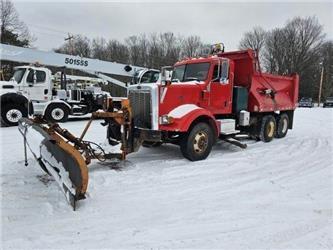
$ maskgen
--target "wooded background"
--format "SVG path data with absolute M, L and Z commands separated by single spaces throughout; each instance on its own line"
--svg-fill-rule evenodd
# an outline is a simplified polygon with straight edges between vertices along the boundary
M 333 95 L 333 41 L 327 39 L 322 26 L 316 17 L 296 17 L 287 21 L 283 27 L 266 30 L 258 26 L 245 33 L 240 40 L 239 49 L 245 49 L 250 48 L 258 51 L 261 64 L 261 71 L 275 74 L 288 75 L 297 72 L 300 76 L 300 97 L 311 97 L 317 100 L 319 88 L 320 75 L 323 68 L 323 98 Z M 202 38 L 196 34 L 187 37 L 176 35 L 171 32 L 162 32 L 159 33 L 132 35 L 122 41 L 100 37 L 92 38 L 77 34 L 53 50 L 56 52 L 69 54 L 134 65 L 158 69 L 163 66 L 172 65 L 179 60 L 186 57 L 192 57 L 205 56 L 209 54 L 211 45 L 203 42 Z M 33 47 L 34 38 L 29 31 L 28 27 L 21 21 L 11 1 L 7 0 L 1 0 L 0 13 L 1 43 L 25 47 Z

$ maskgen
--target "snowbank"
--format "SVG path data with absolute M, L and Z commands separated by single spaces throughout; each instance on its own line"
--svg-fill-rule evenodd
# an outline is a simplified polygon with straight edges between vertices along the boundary
M 321 249 L 332 248 L 332 212 L 333 188 L 332 183 L 333 109 L 312 108 L 314 109 L 297 109 L 294 126 L 285 139 L 276 139 L 267 144 L 260 142 L 249 141 L 248 148 L 244 150 L 225 143 L 220 143 L 214 147 L 213 151 L 207 160 L 193 163 L 183 159 L 177 147 L 169 145 L 151 149 L 142 148 L 139 153 L 131 155 L 120 170 L 113 170 L 106 166 L 95 164 L 90 166 L 90 180 L 87 199 L 78 203 L 78 211 L 73 212 L 55 183 L 46 177 L 29 155 L 29 167 L 24 167 L 22 138 L 16 128 L 1 128 L 1 139 L 2 249 L 36 249 L 57 248 L 61 249 L 136 248 L 152 249 L 163 248 L 222 248 L 229 249 L 262 248 Z M 99 121 L 94 121 L 92 128 L 87 135 L 87 139 L 99 142 L 105 142 L 105 128 L 99 125 Z M 78 134 L 82 131 L 85 121 L 74 121 L 65 124 L 66 128 Z

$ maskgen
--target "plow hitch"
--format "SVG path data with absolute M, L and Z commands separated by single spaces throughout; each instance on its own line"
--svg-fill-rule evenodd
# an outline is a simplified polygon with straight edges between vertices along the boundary
M 122 100 L 122 108 L 117 111 L 108 111 L 94 112 L 85 127 L 81 135 L 77 137 L 56 123 L 49 123 L 40 117 L 35 117 L 31 119 L 25 118 L 20 119 L 19 124 L 19 130 L 24 139 L 25 159 L 25 165 L 28 165 L 27 156 L 27 148 L 29 148 L 34 157 L 44 172 L 52 176 L 59 186 L 71 206 L 75 209 L 77 201 L 85 198 L 88 185 L 89 174 L 88 173 L 88 166 L 93 160 L 104 161 L 124 160 L 127 154 L 132 152 L 130 140 L 131 132 L 131 114 L 128 99 Z M 108 132 L 108 139 L 112 141 L 111 145 L 121 143 L 120 153 L 107 152 L 98 144 L 90 141 L 84 140 L 84 137 L 94 119 L 105 119 L 104 125 L 109 125 L 108 130 L 120 133 L 115 135 L 110 136 Z

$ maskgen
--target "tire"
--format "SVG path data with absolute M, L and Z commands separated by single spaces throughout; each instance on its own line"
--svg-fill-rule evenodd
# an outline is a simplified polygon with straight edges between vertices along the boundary
M 276 122 L 277 126 L 276 133 L 275 137 L 278 138 L 282 138 L 286 136 L 288 131 L 289 125 L 289 118 L 287 114 L 280 114 L 277 118 Z
M 58 123 L 59 122 L 65 122 L 68 120 L 69 112 L 69 108 L 63 104 L 50 104 L 47 108 L 45 112 L 45 116 L 44 117 L 47 121 L 52 122 Z
M 214 133 L 211 127 L 206 123 L 198 123 L 187 133 L 182 137 L 180 144 L 180 148 L 182 153 L 184 157 L 191 161 L 197 161 L 202 160 L 207 158 L 211 151 L 213 145 L 214 139 Z
M 276 133 L 276 121 L 273 115 L 267 115 L 262 118 L 260 126 L 259 135 L 260 140 L 264 142 L 268 142 L 272 141 Z
M 9 126 L 17 126 L 18 124 L 19 119 L 23 117 L 27 117 L 28 115 L 28 111 L 24 106 L 20 105 L 10 104 L 5 104 L 1 109 L 1 121 L 2 125 Z

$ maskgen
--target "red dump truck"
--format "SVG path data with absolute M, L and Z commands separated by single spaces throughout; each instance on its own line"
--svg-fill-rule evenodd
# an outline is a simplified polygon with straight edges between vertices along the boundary
M 275 138 L 283 138 L 287 133 L 288 129 L 292 129 L 294 113 L 298 98 L 299 79 L 297 74 L 289 76 L 280 76 L 263 73 L 260 70 L 257 54 L 252 50 L 225 52 L 221 51 L 205 58 L 189 58 L 176 63 L 173 68 L 171 79 L 165 76 L 166 70 L 162 70 L 162 76 L 160 82 L 156 84 L 142 84 L 130 86 L 128 90 L 128 97 L 121 100 L 121 107 L 115 105 L 110 98 L 104 101 L 104 111 L 95 112 L 80 136 L 76 137 L 68 131 L 57 124 L 46 124 L 42 118 L 22 119 L 19 128 L 34 155 L 43 169 L 57 180 L 73 207 L 76 200 L 83 199 L 88 185 L 88 173 L 87 166 L 93 158 L 102 161 L 109 159 L 125 159 L 127 154 L 137 151 L 142 144 L 151 145 L 158 145 L 162 143 L 172 143 L 180 146 L 181 151 L 184 157 L 192 161 L 203 160 L 208 156 L 214 144 L 219 138 L 244 148 L 246 146 L 238 139 L 238 135 L 247 135 L 258 140 L 268 142 Z M 121 144 L 121 151 L 109 153 L 96 144 L 83 140 L 84 136 L 93 118 L 103 118 L 107 127 L 107 137 L 110 145 Z M 35 142 L 40 136 L 40 143 Z

